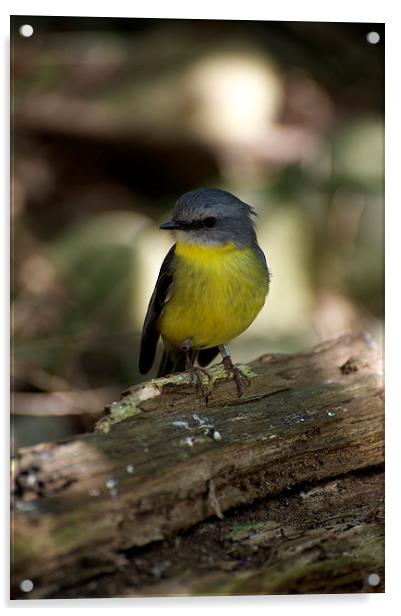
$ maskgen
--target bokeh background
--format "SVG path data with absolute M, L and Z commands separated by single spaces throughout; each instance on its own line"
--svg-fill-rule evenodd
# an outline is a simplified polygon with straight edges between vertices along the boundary
M 147 305 L 164 255 L 173 241 L 157 227 L 168 216 L 179 194 L 197 187 L 222 187 L 256 207 L 258 214 L 258 235 L 272 271 L 272 287 L 266 306 L 251 328 L 231 344 L 234 361 L 248 361 L 263 353 L 300 351 L 322 340 L 362 329 L 381 343 L 383 324 L 383 181 L 384 25 L 374 24 L 27 17 L 11 18 L 12 148 L 12 239 L 13 413 L 14 447 L 63 437 L 90 429 L 106 404 L 119 397 L 120 391 L 141 380 L 137 366 L 140 332 Z M 35 30 L 29 39 L 19 35 L 20 25 L 29 23 Z M 367 36 L 372 30 L 382 37 L 377 44 L 368 43 Z

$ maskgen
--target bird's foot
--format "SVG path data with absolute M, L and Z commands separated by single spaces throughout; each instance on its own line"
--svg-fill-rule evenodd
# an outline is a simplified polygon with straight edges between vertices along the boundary
M 187 372 L 189 372 L 191 376 L 191 384 L 201 391 L 202 395 L 205 399 L 207 405 L 210 392 L 209 385 L 211 378 L 207 370 L 206 369 L 191 365 L 193 366 L 187 368 Z M 207 378 L 207 382 L 205 382 L 205 377 Z
M 205 399 L 207 404 L 210 393 L 209 386 L 208 386 L 211 380 L 209 373 L 205 369 L 198 367 L 194 366 L 192 360 L 191 356 L 192 342 L 192 338 L 188 338 L 182 342 L 180 346 L 180 350 L 185 353 L 185 370 L 190 374 L 191 378 L 191 384 L 201 391 L 202 395 Z M 203 377 L 207 377 L 207 382 L 206 384 Z
M 223 357 L 223 362 L 222 362 L 228 376 L 232 375 L 236 383 L 238 393 L 238 397 L 242 396 L 244 392 L 244 383 L 245 381 L 249 387 L 252 384 L 249 378 L 239 370 L 239 368 L 232 363 L 231 356 L 227 355 Z

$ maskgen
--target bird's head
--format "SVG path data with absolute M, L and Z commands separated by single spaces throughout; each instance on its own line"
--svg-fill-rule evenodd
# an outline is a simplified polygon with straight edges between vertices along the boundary
M 254 209 L 230 193 L 219 189 L 197 189 L 186 193 L 177 200 L 173 213 L 172 218 L 160 226 L 161 229 L 172 230 L 178 242 L 182 242 L 207 246 L 224 246 L 228 244 L 235 244 L 239 249 L 252 244 L 256 239 L 253 217 L 257 214 Z

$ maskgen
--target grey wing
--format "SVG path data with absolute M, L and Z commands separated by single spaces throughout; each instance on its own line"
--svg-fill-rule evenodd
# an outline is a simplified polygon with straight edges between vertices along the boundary
M 154 290 L 150 300 L 142 331 L 140 350 L 139 369 L 142 374 L 146 374 L 152 366 L 155 356 L 157 344 L 160 334 L 157 327 L 157 321 L 164 307 L 173 279 L 173 262 L 175 250 L 175 245 L 173 245 L 167 254 L 162 264 Z

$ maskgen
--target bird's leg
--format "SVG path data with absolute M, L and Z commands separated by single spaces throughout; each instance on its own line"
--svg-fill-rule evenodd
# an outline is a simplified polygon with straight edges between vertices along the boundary
M 185 355 L 185 369 L 186 371 L 190 371 L 193 367 L 193 365 L 191 357 L 192 339 L 188 338 L 181 343 L 180 347 L 180 351 L 182 351 Z
M 209 391 L 202 381 L 202 375 L 205 375 L 210 382 L 210 376 L 206 370 L 202 368 L 194 366 L 191 358 L 192 340 L 191 338 L 188 338 L 182 342 L 180 346 L 180 350 L 185 354 L 185 370 L 191 373 L 192 383 L 195 385 L 200 387 L 203 396 L 206 398 L 206 402 L 208 401 Z
M 219 350 L 223 358 L 223 365 L 228 375 L 232 374 L 237 386 L 238 396 L 239 397 L 243 396 L 244 388 L 243 380 L 245 380 L 249 386 L 250 385 L 250 381 L 233 363 L 227 349 L 225 345 L 219 345 Z

